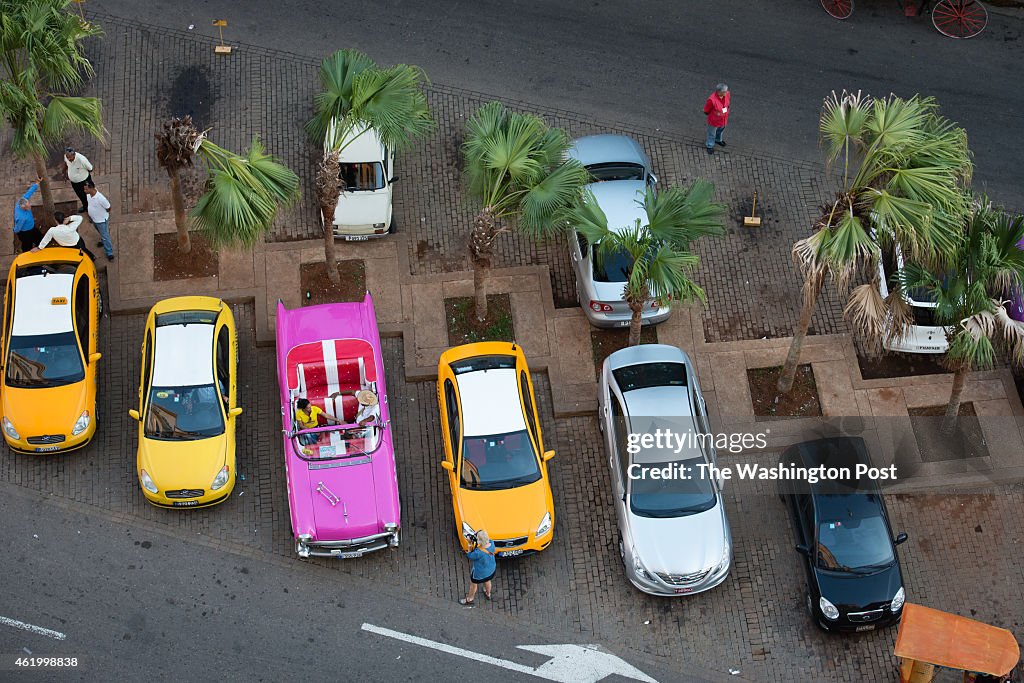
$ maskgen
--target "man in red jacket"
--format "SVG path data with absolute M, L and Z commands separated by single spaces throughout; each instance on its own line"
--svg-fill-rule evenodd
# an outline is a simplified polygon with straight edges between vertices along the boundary
M 703 110 L 707 117 L 707 125 L 706 148 L 709 155 L 714 153 L 714 145 L 726 146 L 722 136 L 727 125 L 730 106 L 731 96 L 727 84 L 719 83 L 713 93 L 708 97 Z

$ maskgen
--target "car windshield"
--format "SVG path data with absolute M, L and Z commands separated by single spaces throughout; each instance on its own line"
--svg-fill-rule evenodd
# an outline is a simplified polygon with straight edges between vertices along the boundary
M 364 162 L 362 163 L 340 163 L 341 170 L 339 177 L 346 191 L 366 191 L 382 189 L 384 185 L 384 173 L 382 164 L 378 162 Z
M 293 437 L 293 447 L 297 455 L 304 460 L 310 461 L 347 458 L 372 455 L 383 443 L 382 435 L 383 429 L 378 417 L 363 426 L 349 428 L 339 427 L 318 432 L 307 432 L 308 436 L 300 435 Z
M 621 392 L 625 393 L 629 391 L 653 387 L 674 386 L 679 387 L 687 385 L 685 364 L 676 362 L 652 362 L 626 366 L 615 369 L 612 373 Z
M 222 397 L 213 383 L 208 385 L 171 387 L 152 387 L 145 419 L 145 435 L 152 438 L 170 440 L 189 440 L 205 438 L 219 435 L 224 432 L 224 422 L 222 410 Z
M 461 478 L 463 488 L 485 490 L 513 488 L 538 481 L 541 477 L 538 458 L 526 430 L 509 433 L 487 436 L 468 437 L 463 440 Z
M 696 466 L 703 463 L 702 459 L 695 458 L 684 460 L 635 464 L 631 469 L 629 481 L 630 509 L 635 515 L 651 518 L 671 518 L 691 515 L 711 509 L 716 504 L 716 495 L 710 478 L 699 474 L 703 471 Z M 688 472 L 693 474 L 689 477 L 655 478 L 652 474 L 659 474 L 669 468 L 676 472 Z
M 818 529 L 817 563 L 820 568 L 836 571 L 853 572 L 861 572 L 879 569 L 889 566 L 895 559 L 886 524 L 883 518 L 878 514 L 861 517 L 850 515 L 843 518 L 825 520 L 820 523 Z
M 61 386 L 84 380 L 84 368 L 77 340 L 73 332 L 60 333 L 41 335 L 24 335 L 11 337 L 6 372 L 6 382 L 8 386 L 19 388 L 41 388 Z
M 602 282 L 623 283 L 628 281 L 633 262 L 631 256 L 623 250 L 618 250 L 611 252 L 598 253 L 598 247 L 595 243 L 592 248 L 593 275 L 595 282 Z
M 645 180 L 645 174 L 644 167 L 640 165 L 626 162 L 613 162 L 607 163 L 595 164 L 585 167 L 594 182 L 622 180 Z

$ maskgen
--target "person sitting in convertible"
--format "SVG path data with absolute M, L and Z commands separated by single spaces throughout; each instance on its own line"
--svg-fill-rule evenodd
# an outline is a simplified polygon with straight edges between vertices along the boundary
M 311 429 L 319 427 L 318 416 L 322 416 L 328 421 L 337 424 L 343 424 L 340 420 L 328 414 L 318 406 L 312 405 L 306 398 L 299 398 L 296 403 L 295 419 L 301 429 Z M 319 433 L 298 434 L 299 443 L 303 446 L 302 451 L 304 455 L 312 455 L 312 451 L 307 447 L 319 442 Z

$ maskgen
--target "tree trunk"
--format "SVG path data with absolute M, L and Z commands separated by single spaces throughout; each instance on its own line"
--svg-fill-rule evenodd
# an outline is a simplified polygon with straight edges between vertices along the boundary
M 44 160 L 41 155 L 37 154 L 33 157 L 36 175 L 40 178 L 39 186 L 43 202 L 43 207 L 48 219 L 52 221 L 55 208 L 50 182 Z
M 337 264 L 336 249 L 336 244 L 333 232 L 333 210 L 328 217 L 325 207 L 321 207 L 324 223 L 324 237 L 325 259 L 328 277 L 333 285 L 340 286 L 341 279 Z
M 191 249 L 191 245 L 186 216 L 185 211 L 185 203 L 180 181 L 179 170 L 175 168 L 167 170 L 170 178 L 171 193 L 171 197 L 177 231 L 178 244 L 179 252 L 186 254 L 190 253 Z
M 493 245 L 497 235 L 494 215 L 491 207 L 486 207 L 474 218 L 474 226 L 470 236 L 469 251 L 474 270 L 475 314 L 479 322 L 487 319 L 488 312 L 487 295 L 487 277 L 492 263 Z
M 640 344 L 641 338 L 643 301 L 638 306 L 630 304 L 632 314 L 630 322 L 629 333 L 628 346 L 635 346 Z
M 487 280 L 490 268 L 490 259 L 475 259 L 473 263 L 474 273 L 475 313 L 478 320 L 482 321 L 486 320 L 488 313 L 487 288 Z
M 777 384 L 777 391 L 781 394 L 788 393 L 792 388 L 800 358 L 803 343 L 807 335 L 815 306 L 821 291 L 821 279 L 814 275 L 809 275 L 817 281 L 809 281 L 805 284 L 803 300 L 803 306 L 799 323 L 794 335 L 783 369 Z
M 955 431 L 960 408 L 963 391 L 965 386 L 966 376 L 969 370 L 968 366 L 961 366 L 954 373 L 953 384 L 949 401 L 943 421 L 941 426 L 940 433 L 945 436 L 951 436 Z

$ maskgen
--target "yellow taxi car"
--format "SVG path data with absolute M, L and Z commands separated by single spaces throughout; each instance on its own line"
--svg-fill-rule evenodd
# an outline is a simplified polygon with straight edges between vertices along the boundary
M 539 551 L 547 547 L 553 538 L 554 510 L 546 463 L 556 454 L 544 449 L 532 383 L 524 354 L 516 344 L 504 342 L 481 342 L 448 349 L 439 359 L 437 388 L 445 455 L 441 465 L 448 473 L 458 534 L 463 549 L 468 551 L 470 540 L 482 528 L 494 542 L 497 557 L 511 557 Z
M 12 263 L 6 283 L 3 325 L 2 422 L 4 438 L 12 450 L 24 453 L 66 452 L 83 447 L 92 439 L 96 429 L 96 373 L 101 354 L 97 351 L 100 308 L 100 291 L 95 265 L 78 249 L 54 247 L 18 255 Z
M 237 404 L 237 338 L 235 322 L 230 307 L 219 299 L 201 296 L 187 296 L 163 300 L 155 305 L 148 314 L 143 344 L 138 410 L 129 410 L 130 416 L 139 422 L 138 475 L 145 498 L 154 505 L 171 508 L 205 507 L 222 502 L 231 494 L 236 478 L 235 420 L 243 411 Z

